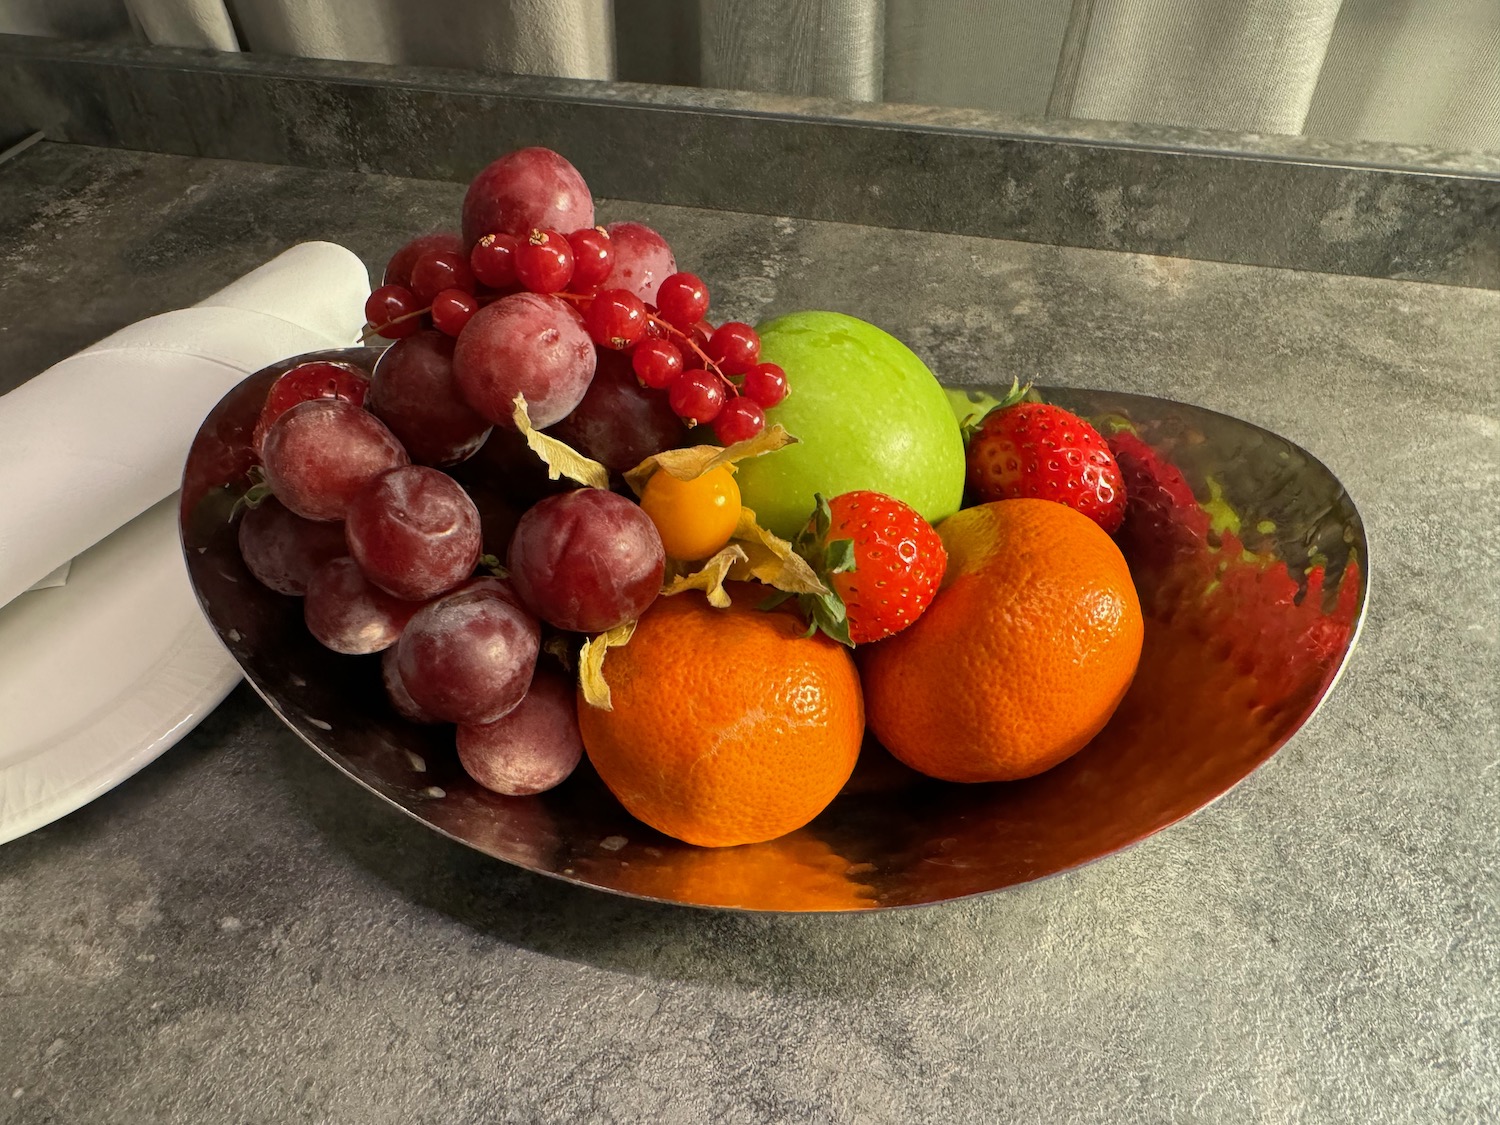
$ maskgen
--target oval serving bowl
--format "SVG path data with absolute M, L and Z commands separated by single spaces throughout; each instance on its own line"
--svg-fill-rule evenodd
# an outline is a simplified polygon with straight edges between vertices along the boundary
M 531 871 L 610 892 L 681 904 L 773 911 L 868 910 L 939 902 L 1002 889 L 1057 873 L 1113 853 L 1206 806 L 1266 761 L 1307 721 L 1336 680 L 1356 639 L 1367 595 L 1366 543 L 1359 513 L 1336 478 L 1305 450 L 1254 425 L 1187 404 L 1105 391 L 1040 388 L 1045 398 L 1086 416 L 1114 439 L 1136 487 L 1121 538 L 1147 617 L 1142 663 L 1127 697 L 1105 730 L 1078 754 L 1038 778 L 1007 784 L 955 785 L 915 775 L 868 739 L 853 778 L 828 809 L 808 826 L 776 841 L 727 849 L 702 849 L 667 838 L 628 816 L 585 762 L 562 787 L 529 799 L 497 796 L 472 782 L 458 766 L 451 728 L 414 725 L 392 711 L 381 689 L 378 657 L 346 658 L 323 649 L 303 628 L 301 601 L 260 587 L 240 560 L 232 512 L 249 483 L 251 431 L 270 385 L 282 371 L 309 358 L 339 358 L 370 368 L 378 350 L 358 349 L 293 358 L 250 377 L 227 395 L 204 421 L 185 466 L 180 527 L 188 571 L 204 612 L 254 688 L 298 735 L 349 778 L 438 833 Z

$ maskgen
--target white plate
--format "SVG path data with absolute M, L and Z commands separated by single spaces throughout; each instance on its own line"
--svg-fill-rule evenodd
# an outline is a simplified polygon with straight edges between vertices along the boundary
M 204 618 L 187 579 L 177 533 L 177 496 L 162 501 L 75 559 L 65 586 L 27 592 L 0 609 L 0 843 L 16 838 L 77 809 L 133 775 L 184 736 L 225 697 L 240 678 L 240 671 Z

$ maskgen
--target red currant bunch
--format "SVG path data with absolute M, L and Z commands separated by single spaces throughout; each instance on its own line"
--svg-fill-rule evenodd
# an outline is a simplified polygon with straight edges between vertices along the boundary
M 765 429 L 765 412 L 788 394 L 786 374 L 777 364 L 760 361 L 760 338 L 750 325 L 733 320 L 714 326 L 707 319 L 711 298 L 704 280 L 689 272 L 652 273 L 663 261 L 675 271 L 669 247 L 654 232 L 646 231 L 660 246 L 644 250 L 628 241 L 618 245 L 604 227 L 588 227 L 566 234 L 554 229 L 533 229 L 524 237 L 497 231 L 480 236 L 465 257 L 457 234 L 426 235 L 402 247 L 390 261 L 382 286 L 372 293 L 366 306 L 369 333 L 394 340 L 409 336 L 428 325 L 455 338 L 484 303 L 518 291 L 554 296 L 574 307 L 595 347 L 626 354 L 640 386 L 665 393 L 671 409 L 687 426 L 711 425 L 719 443 L 726 445 L 752 438 Z

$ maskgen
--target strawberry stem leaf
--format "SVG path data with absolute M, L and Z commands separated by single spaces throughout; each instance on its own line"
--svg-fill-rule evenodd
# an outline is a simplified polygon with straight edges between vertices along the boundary
M 815 506 L 807 525 L 795 540 L 794 549 L 812 568 L 828 590 L 820 594 L 801 594 L 797 596 L 798 607 L 809 626 L 807 636 L 820 630 L 842 644 L 852 647 L 845 604 L 830 580 L 832 574 L 853 571 L 856 566 L 853 540 L 849 538 L 829 539 L 832 523 L 832 513 L 828 500 L 821 494 L 815 494 Z M 781 604 L 782 599 L 771 599 L 776 604 Z
M 824 553 L 823 564 L 823 571 L 829 575 L 842 572 L 853 572 L 856 568 L 856 560 L 854 552 L 854 543 L 852 539 L 845 538 L 828 543 Z

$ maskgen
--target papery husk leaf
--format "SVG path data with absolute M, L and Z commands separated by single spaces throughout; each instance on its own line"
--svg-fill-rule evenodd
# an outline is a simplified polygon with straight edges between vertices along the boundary
M 590 705 L 605 710 L 612 710 L 611 693 L 603 671 L 605 657 L 609 648 L 624 646 L 630 639 L 637 624 L 632 620 L 589 638 L 582 646 L 579 656 L 579 679 L 585 702 Z
M 554 656 L 562 665 L 565 670 L 571 672 L 575 663 L 575 656 L 572 643 L 568 637 L 560 634 L 554 634 L 542 644 L 542 650 Z
M 634 468 L 624 473 L 624 480 L 637 496 L 641 495 L 650 477 L 660 470 L 682 481 L 690 481 L 716 468 L 775 451 L 798 441 L 781 425 L 777 423 L 767 427 L 754 437 L 727 447 L 704 445 L 664 451 L 647 458 Z
M 743 507 L 731 541 L 743 548 L 745 560 L 731 568 L 729 578 L 733 580 L 755 580 L 789 593 L 824 595 L 830 592 L 806 560 L 796 553 L 792 544 L 760 526 L 753 510 Z
M 746 561 L 747 555 L 741 546 L 731 543 L 705 561 L 698 570 L 673 577 L 662 589 L 662 596 L 671 596 L 691 590 L 700 590 L 705 593 L 711 606 L 722 609 L 731 606 L 731 599 L 723 585 L 732 568 Z
M 609 486 L 608 469 L 600 463 L 584 456 L 563 442 L 536 429 L 531 422 L 524 395 L 518 393 L 514 401 L 513 419 L 517 428 L 523 435 L 528 446 L 547 466 L 549 479 L 557 480 L 564 476 L 584 486 L 607 490 Z

